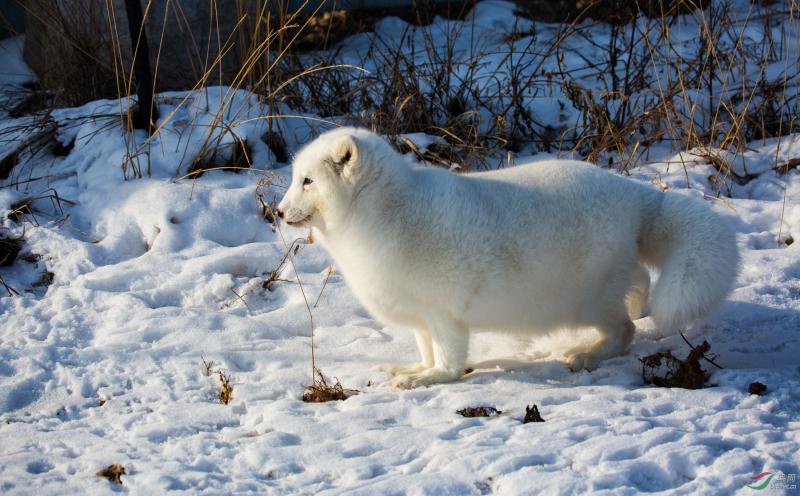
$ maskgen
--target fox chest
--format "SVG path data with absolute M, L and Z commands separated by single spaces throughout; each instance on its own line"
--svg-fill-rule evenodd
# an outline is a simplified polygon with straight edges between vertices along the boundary
M 359 263 L 352 261 L 344 261 L 338 265 L 349 287 L 363 306 L 373 315 L 382 321 L 403 326 L 417 326 L 421 312 L 417 289 L 409 281 L 408 275 L 396 270 L 388 264 L 384 265 L 363 261 Z

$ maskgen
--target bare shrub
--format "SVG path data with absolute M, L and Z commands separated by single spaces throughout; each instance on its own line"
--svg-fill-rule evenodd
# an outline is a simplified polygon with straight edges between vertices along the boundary
M 474 20 L 465 14 L 472 5 L 419 7 L 402 16 L 408 23 L 398 32 L 370 32 L 368 49 L 360 51 L 361 61 L 346 58 L 340 41 L 353 33 L 371 30 L 384 11 L 328 11 L 321 2 L 305 2 L 301 8 L 290 8 L 288 2 L 236 2 L 229 13 L 212 0 L 212 27 L 206 48 L 186 46 L 196 89 L 221 81 L 230 86 L 214 120 L 203 128 L 208 137 L 192 171 L 231 166 L 225 156 L 227 126 L 252 104 L 234 103 L 233 93 L 240 88 L 256 92 L 268 129 L 263 138 L 279 162 L 289 161 L 286 140 L 278 123 L 286 107 L 339 122 L 366 126 L 389 137 L 402 152 L 414 152 L 420 159 L 463 170 L 494 167 L 518 153 L 543 152 L 572 153 L 625 171 L 655 142 L 669 142 L 674 150 L 724 150 L 721 160 L 730 165 L 748 141 L 785 135 L 797 131 L 800 106 L 797 65 L 788 61 L 798 26 L 797 0 L 786 3 L 753 2 L 748 12 L 731 8 L 731 1 L 705 2 L 666 0 L 642 2 L 518 1 L 518 26 L 504 36 L 503 46 L 481 44 Z M 115 95 L 131 94 L 131 72 L 115 16 L 92 7 L 91 11 L 74 14 L 47 8 L 33 20 L 47 24 L 73 51 L 91 57 L 89 75 L 111 71 Z M 153 62 L 157 90 L 169 87 L 165 59 L 173 60 L 174 47 L 164 42 L 163 32 L 169 22 L 189 23 L 174 9 L 148 10 L 146 23 L 155 53 Z M 138 177 L 148 172 L 140 162 L 148 159 L 148 142 L 136 144 L 131 136 L 130 159 L 126 161 L 126 177 Z M 438 139 L 427 149 L 415 150 L 402 135 L 422 132 Z M 94 97 L 107 92 L 105 75 L 84 86 Z M 230 161 L 234 169 L 249 165 L 246 151 Z M 565 21 L 558 25 L 532 24 L 526 18 Z M 460 22 L 430 23 L 434 13 Z M 52 76 L 68 82 L 70 77 L 56 69 Z M 75 29 L 73 14 L 87 18 Z M 718 184 L 721 194 L 730 190 L 724 179 Z M 694 30 L 693 43 L 684 43 L 686 33 Z M 46 96 L 46 106 L 65 101 Z M 729 165 L 723 178 L 731 178 Z M 104 36 L 87 36 L 103 30 Z
M 68 106 L 79 105 L 92 100 L 117 95 L 117 88 L 113 63 L 114 45 L 108 35 L 109 20 L 104 3 L 95 1 L 66 3 L 55 0 L 29 0 L 21 4 L 25 10 L 28 24 L 26 31 L 25 54 L 26 60 L 36 73 L 43 88 L 52 93 L 53 106 Z
M 416 152 L 400 135 L 420 131 L 442 138 L 437 151 L 421 150 L 418 157 L 445 165 L 460 163 L 464 169 L 496 165 L 498 160 L 527 147 L 528 151 L 569 152 L 625 170 L 637 162 L 651 144 L 668 141 L 676 151 L 698 148 L 725 150 L 727 164 L 744 150 L 744 142 L 784 135 L 798 130 L 798 65 L 789 63 L 766 70 L 792 51 L 791 39 L 797 28 L 797 5 L 753 3 L 749 13 L 731 8 L 730 2 L 645 2 L 638 11 L 629 4 L 619 12 L 577 9 L 567 25 L 518 29 L 505 37 L 506 46 L 490 59 L 479 47 L 462 54 L 455 47 L 475 29 L 469 19 L 445 27 L 407 25 L 405 30 L 392 36 L 375 33 L 360 65 L 372 65 L 370 74 L 334 69 L 344 61 L 338 48 L 284 59 L 296 72 L 304 65 L 333 68 L 299 79 L 282 90 L 281 100 L 300 109 L 363 125 L 389 136 L 402 152 Z M 558 123 L 539 113 L 537 103 L 555 99 L 565 117 Z M 678 28 L 694 29 L 699 43 L 684 44 Z M 577 23 L 589 15 L 609 22 L 603 30 L 595 23 Z M 591 5 L 606 8 L 614 2 L 596 2 Z

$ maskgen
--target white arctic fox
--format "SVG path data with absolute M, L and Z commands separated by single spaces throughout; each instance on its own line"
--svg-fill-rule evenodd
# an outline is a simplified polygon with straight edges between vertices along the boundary
M 738 257 L 733 230 L 703 202 L 672 193 L 664 193 L 586 163 L 563 160 L 542 161 L 490 172 L 458 174 L 434 168 L 415 168 L 380 137 L 364 129 L 341 128 L 323 134 L 300 151 L 293 163 L 292 182 L 278 208 L 278 215 L 291 225 L 310 225 L 361 303 L 382 322 L 414 329 L 422 361 L 410 367 L 389 367 L 395 387 L 411 387 L 455 380 L 463 374 L 471 330 L 507 330 L 542 333 L 556 329 L 594 327 L 601 337 L 591 348 L 568 357 L 572 370 L 593 369 L 600 361 L 627 351 L 635 329 L 631 319 L 639 318 L 648 300 L 650 280 L 645 265 L 661 269 L 650 303 L 651 316 L 662 332 L 672 332 L 712 311 L 726 297 L 736 276 Z

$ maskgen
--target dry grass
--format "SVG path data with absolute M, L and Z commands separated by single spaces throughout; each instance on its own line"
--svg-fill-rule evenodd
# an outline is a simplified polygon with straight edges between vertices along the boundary
M 51 219 L 64 216 L 64 205 L 72 206 L 76 203 L 60 196 L 54 188 L 50 188 L 36 195 L 28 196 L 11 204 L 11 211 L 7 216 L 8 219 L 13 221 L 19 225 L 27 221 L 36 226 L 40 224 L 37 216 L 44 216 Z M 44 202 L 49 203 L 51 211 L 47 212 L 39 205 Z
M 89 101 L 108 97 L 117 94 L 111 55 L 113 48 L 108 35 L 108 18 L 104 2 L 82 2 L 66 6 L 57 0 L 29 0 L 19 3 L 25 11 L 28 21 L 26 48 L 27 59 L 37 71 L 43 89 L 32 92 L 30 101 L 18 110 L 18 114 L 46 107 L 79 105 Z M 41 57 L 31 57 L 33 44 Z
M 457 163 L 465 170 L 490 166 L 528 146 L 530 151 L 569 152 L 624 170 L 641 161 L 651 144 L 669 142 L 673 150 L 724 150 L 724 163 L 731 164 L 749 141 L 785 135 L 799 130 L 798 65 L 788 62 L 778 70 L 766 70 L 792 48 L 788 40 L 798 32 L 798 2 L 793 0 L 777 15 L 774 7 L 755 2 L 744 18 L 724 2 L 710 3 L 705 10 L 693 10 L 693 2 L 671 2 L 661 12 L 653 2 L 641 5 L 651 17 L 637 17 L 630 10 L 608 18 L 607 35 L 598 36 L 598 22 L 578 24 L 587 14 L 599 15 L 597 11 L 578 12 L 555 32 L 513 31 L 490 71 L 483 53 L 463 54 L 456 49 L 456 41 L 474 29 L 469 21 L 440 32 L 430 27 L 409 27 L 394 40 L 375 35 L 365 57 L 376 67 L 369 75 L 339 67 L 343 60 L 337 50 L 283 58 L 282 71 L 296 75 L 309 66 L 331 68 L 293 79 L 280 93 L 281 100 L 296 109 L 367 126 L 390 137 L 401 151 L 415 153 L 419 158 L 450 167 Z M 578 126 L 554 126 L 537 114 L 536 99 L 561 94 L 561 105 L 576 110 Z M 417 150 L 400 135 L 412 132 L 426 132 L 442 139 L 433 149 Z M 696 25 L 694 46 L 684 46 L 680 27 Z M 746 35 L 751 29 L 767 34 L 759 39 Z M 587 58 L 586 46 L 604 55 Z M 564 59 L 583 60 L 584 64 L 562 65 Z
M 58 125 L 50 116 L 48 112 L 32 122 L 5 127 L 0 133 L 0 143 L 8 143 L 13 144 L 4 156 L 0 157 L 0 180 L 7 179 L 11 176 L 12 171 L 22 162 L 35 156 L 54 143 Z
M 328 384 L 324 376 L 320 370 L 315 368 L 315 376 L 312 384 L 306 387 L 303 393 L 302 401 L 312 403 L 320 403 L 332 401 L 343 401 L 354 395 L 358 394 L 359 390 L 348 389 L 344 388 L 337 377 L 334 384 Z
M 252 164 L 250 158 L 252 156 L 247 140 L 234 135 L 233 143 L 218 146 L 208 149 L 204 149 L 201 154 L 194 158 L 187 172 L 186 177 L 194 179 L 201 176 L 206 172 L 213 170 L 229 170 L 235 172 L 242 170 L 251 168 Z
M 11 123 L 0 130 L 0 170 L 0 179 L 5 187 L 21 190 L 34 198 L 40 196 L 49 197 L 60 205 L 55 210 L 60 212 L 62 203 L 72 204 L 47 187 L 52 180 L 66 177 L 75 173 L 63 173 L 36 175 L 42 173 L 42 168 L 37 169 L 37 164 L 50 163 L 56 158 L 70 156 L 75 145 L 74 130 L 89 121 L 99 125 L 94 131 L 86 135 L 86 145 L 91 144 L 95 137 L 108 130 L 120 125 L 120 116 L 114 113 L 93 115 L 66 119 L 58 121 L 52 116 L 54 108 L 49 107 Z M 0 103 L 0 113 L 9 111 L 13 102 Z M 31 190 L 35 191 L 39 189 L 39 193 L 31 194 Z
M 220 383 L 217 392 L 217 397 L 220 403 L 226 405 L 230 404 L 233 400 L 233 396 L 234 390 L 232 382 L 232 378 L 230 374 L 226 373 L 220 369 L 215 368 L 216 363 L 212 360 L 207 360 L 203 357 L 201 357 L 202 364 L 201 367 L 201 372 L 204 376 L 209 377 L 216 374 Z
M 202 374 L 207 377 L 211 376 L 214 372 L 214 368 L 215 362 L 211 360 L 206 361 L 204 357 L 201 357 L 202 364 L 201 371 Z
M 13 264 L 24 244 L 24 236 L 13 237 L 8 229 L 0 227 L 0 266 L 9 266 Z
M 312 242 L 310 233 L 308 238 L 296 238 L 288 247 L 285 252 L 283 257 L 275 267 L 267 271 L 256 286 L 251 285 L 241 292 L 237 292 L 234 288 L 230 288 L 236 299 L 226 302 L 221 308 L 229 308 L 233 306 L 236 301 L 240 302 L 251 312 L 247 299 L 257 287 L 270 292 L 274 291 L 276 284 L 282 282 L 293 282 L 282 276 L 289 261 L 289 257 L 297 255 L 304 246 Z M 318 302 L 327 282 L 327 277 L 318 296 L 317 300 Z M 271 221 L 272 227 L 275 229 L 276 225 Z M 329 271 L 328 277 L 331 276 Z
M 277 218 L 275 211 L 279 201 L 274 190 L 273 186 L 281 187 L 275 184 L 276 176 L 270 175 L 260 180 L 256 187 L 254 195 L 262 216 L 270 225 L 273 231 L 277 228 Z
M 717 189 L 725 195 L 736 178 L 730 165 L 750 141 L 785 135 L 798 130 L 800 66 L 788 60 L 791 39 L 798 34 L 798 0 L 781 4 L 754 2 L 744 17 L 725 2 L 641 2 L 619 9 L 614 2 L 563 2 L 518 1 L 519 15 L 565 22 L 557 26 L 514 29 L 488 63 L 487 53 L 459 51 L 459 40 L 479 35 L 470 19 L 442 28 L 428 25 L 434 10 L 419 7 L 403 17 L 411 23 L 393 39 L 375 33 L 358 64 L 346 63 L 336 43 L 354 32 L 369 30 L 379 17 L 376 11 L 324 11 L 320 2 L 305 1 L 303 9 L 291 10 L 285 2 L 270 4 L 265 0 L 235 3 L 237 23 L 221 27 L 224 6 L 217 0 L 211 0 L 211 21 L 208 47 L 188 47 L 197 89 L 222 80 L 228 85 L 214 119 L 199 131 L 208 133 L 203 148 L 188 162 L 192 177 L 211 169 L 238 170 L 251 167 L 248 141 L 225 125 L 247 110 L 232 97 L 238 88 L 256 93 L 269 129 L 262 138 L 280 162 L 289 161 L 287 138 L 278 124 L 286 107 L 342 122 L 363 125 L 390 137 L 399 149 L 439 165 L 467 170 L 493 167 L 523 150 L 576 154 L 624 171 L 640 162 L 652 143 L 668 142 L 674 150 L 716 150 L 722 172 Z M 54 8 L 52 14 L 37 14 L 36 21 L 50 26 L 54 37 L 110 76 L 114 95 L 132 95 L 135 81 L 122 47 L 125 41 L 114 21 L 116 12 L 86 12 L 86 30 L 70 29 L 70 15 Z M 125 177 L 148 175 L 150 139 L 140 142 L 129 132 L 129 156 L 123 165 Z M 564 112 L 577 112 L 576 125 L 558 124 L 538 113 L 538 100 L 557 96 Z M 157 92 L 168 65 L 160 53 L 171 54 L 174 47 L 165 46 L 165 32 L 149 40 L 159 54 L 153 64 Z M 439 138 L 439 142 L 419 151 L 402 137 L 403 133 L 424 132 Z M 145 10 L 145 17 L 171 15 L 183 26 L 189 22 L 176 3 L 167 13 Z M 66 100 L 32 92 L 29 106 L 64 104 Z M 92 97 L 109 96 L 107 83 L 81 85 Z M 69 87 L 69 68 L 53 67 L 52 74 Z M 20 158 L 13 154 L 3 157 L 0 173 L 15 166 Z M 466 6 L 434 13 L 464 19 Z M 131 108 L 119 107 L 125 128 L 131 128 Z M 174 118 L 177 107 L 161 119 L 157 133 Z M 683 44 L 687 27 L 695 30 L 691 47 Z M 603 56 L 585 56 L 587 46 Z M 234 135 L 234 146 L 223 140 L 229 133 Z M 92 40 L 85 32 L 105 32 Z M 358 68 L 367 65 L 373 67 L 369 73 Z

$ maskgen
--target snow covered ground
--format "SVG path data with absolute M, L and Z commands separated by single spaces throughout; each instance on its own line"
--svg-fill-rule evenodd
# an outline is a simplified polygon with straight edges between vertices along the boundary
M 735 290 L 714 319 L 686 336 L 696 344 L 708 339 L 722 371 L 706 363 L 711 387 L 699 390 L 657 388 L 644 384 L 638 358 L 663 349 L 683 356 L 690 350 L 679 336 L 659 336 L 647 318 L 637 321 L 638 333 L 630 354 L 606 361 L 595 372 L 570 373 L 561 354 L 585 335 L 570 331 L 535 341 L 499 334 L 477 335 L 471 350 L 473 372 L 457 383 L 407 391 L 392 391 L 378 364 L 416 360 L 412 334 L 379 324 L 360 307 L 324 253 L 303 231 L 284 226 L 276 231 L 264 220 L 256 192 L 268 203 L 287 185 L 289 167 L 277 163 L 261 138 L 269 126 L 254 96 L 221 88 L 159 96 L 164 129 L 150 143 L 143 133 L 126 134 L 114 115 L 125 102 L 103 101 L 53 112 L 58 141 L 69 151 L 46 149 L 34 157 L 24 157 L 0 190 L 1 224 L 27 240 L 22 255 L 37 254 L 0 269 L 0 275 L 19 295 L 0 298 L 0 491 L 4 494 L 183 493 L 350 494 L 632 494 L 643 492 L 713 494 L 750 493 L 751 476 L 765 472 L 800 476 L 800 168 L 779 174 L 772 166 L 800 157 L 800 135 L 751 143 L 736 167 L 756 177 L 744 185 L 732 183 L 731 197 L 717 198 L 716 170 L 699 157 L 653 148 L 647 162 L 630 171 L 635 179 L 691 196 L 705 197 L 712 207 L 735 222 L 743 261 Z M 228 98 L 227 111 L 217 117 L 247 143 L 255 168 L 241 172 L 211 171 L 194 180 L 184 177 L 193 159 L 205 153 L 206 129 L 214 129 L 221 155 L 230 154 L 235 135 L 221 132 L 214 113 Z M 313 310 L 317 364 L 326 375 L 362 392 L 342 402 L 307 404 L 300 397 L 311 379 L 309 315 L 297 277 Z M 0 48 L 5 85 L 23 80 L 17 40 L 4 40 Z M 285 118 L 279 125 L 292 150 L 308 140 L 317 122 Z M 0 116 L 0 128 L 15 139 L 0 143 L 3 154 L 28 132 L 20 128 L 33 118 Z M 232 376 L 233 401 L 225 406 L 217 400 L 218 376 L 205 374 L 204 361 Z M 455 410 L 476 405 L 492 405 L 504 413 L 493 418 L 462 418 Z M 13 204 L 28 196 L 41 197 L 20 223 L 7 219 Z M 114 486 L 94 473 L 115 462 L 126 468 L 122 486 Z M 546 422 L 522 424 L 526 405 L 537 404 Z M 769 386 L 766 396 L 749 395 L 746 389 L 755 380 Z M 300 247 L 287 263 L 281 263 L 296 238 Z M 263 288 L 273 269 L 279 280 Z M 137 169 L 150 177 L 132 179 Z

